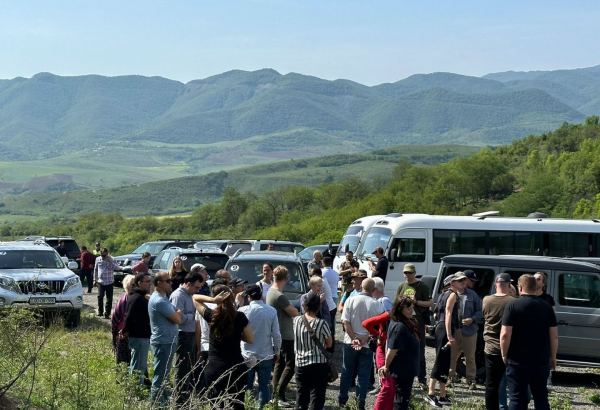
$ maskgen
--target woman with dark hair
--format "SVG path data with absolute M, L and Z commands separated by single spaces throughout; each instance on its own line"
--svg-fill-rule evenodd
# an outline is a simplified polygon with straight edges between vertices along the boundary
M 391 376 L 395 379 L 396 391 L 393 409 L 403 410 L 408 409 L 409 405 L 413 382 L 419 371 L 419 350 L 420 346 L 419 329 L 418 323 L 413 318 L 414 313 L 413 308 L 414 302 L 412 298 L 400 296 L 396 301 L 390 314 L 391 319 L 388 331 L 388 335 L 387 346 L 384 365 L 379 368 L 379 374 L 383 377 L 387 377 Z
M 244 314 L 236 310 L 234 296 L 229 287 L 225 285 L 215 285 L 212 290 L 214 297 L 197 294 L 193 296 L 198 311 L 209 325 L 210 331 L 208 361 L 204 370 L 202 386 L 207 389 L 212 408 L 220 407 L 225 408 L 244 409 L 244 391 L 247 379 L 246 373 L 247 369 L 241 353 L 241 341 L 253 343 L 253 334 L 248 324 L 248 320 Z M 213 303 L 218 306 L 213 309 L 207 307 L 205 303 Z
M 294 342 L 297 391 L 297 398 L 296 409 L 306 409 L 317 410 L 323 409 L 325 401 L 325 396 L 328 380 L 329 369 L 326 356 L 322 350 L 331 347 L 332 343 L 331 331 L 326 321 L 316 316 L 321 308 L 321 299 L 318 294 L 309 292 L 304 300 L 304 314 L 293 319 Z
M 182 284 L 184 279 L 188 272 L 186 269 L 180 256 L 176 256 L 173 261 L 171 267 L 169 271 L 169 276 L 171 279 L 172 290 L 174 291 Z

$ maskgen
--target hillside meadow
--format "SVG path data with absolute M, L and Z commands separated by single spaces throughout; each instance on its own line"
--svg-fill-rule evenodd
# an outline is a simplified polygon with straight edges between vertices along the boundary
M 94 212 L 72 218 L 55 216 L 46 219 L 1 224 L 0 235 L 5 238 L 16 238 L 29 234 L 52 234 L 73 235 L 82 244 L 90 244 L 100 239 L 115 254 L 131 250 L 141 242 L 161 237 L 230 238 L 253 237 L 296 240 L 307 244 L 339 240 L 348 224 L 356 218 L 364 215 L 394 212 L 411 212 L 464 215 L 484 210 L 496 209 L 506 216 L 524 216 L 533 211 L 542 211 L 553 217 L 583 218 L 600 217 L 600 124 L 594 115 L 581 124 L 564 124 L 553 132 L 536 136 L 530 136 L 503 147 L 483 149 L 469 156 L 456 158 L 437 165 L 413 164 L 406 160 L 398 160 L 386 176 L 379 172 L 382 178 L 369 180 L 350 178 L 331 183 L 281 186 L 260 194 L 225 185 L 221 199 L 195 207 L 190 216 L 159 218 L 151 217 L 127 218 L 117 213 Z

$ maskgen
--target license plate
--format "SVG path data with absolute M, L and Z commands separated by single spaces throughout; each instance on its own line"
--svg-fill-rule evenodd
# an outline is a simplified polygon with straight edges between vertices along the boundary
M 54 297 L 32 297 L 29 299 L 29 303 L 35 305 L 42 305 L 55 304 L 56 302 Z

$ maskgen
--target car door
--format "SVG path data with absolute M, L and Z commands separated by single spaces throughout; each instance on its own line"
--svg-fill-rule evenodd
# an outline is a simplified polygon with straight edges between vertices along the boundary
M 596 272 L 580 272 L 556 271 L 552 281 L 556 291 L 554 292 L 556 305 L 555 309 L 558 325 L 559 340 L 558 357 L 567 360 L 579 360 L 600 363 L 600 274 Z

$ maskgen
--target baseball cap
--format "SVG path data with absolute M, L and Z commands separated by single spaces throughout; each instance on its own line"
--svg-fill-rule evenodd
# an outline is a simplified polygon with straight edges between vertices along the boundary
M 414 265 L 415 264 L 408 263 L 404 265 L 403 272 L 405 272 L 416 273 L 416 269 Z
M 231 287 L 235 287 L 247 284 L 248 283 L 247 281 L 240 278 L 234 277 L 236 278 L 232 278 L 232 279 L 229 284 L 230 284 Z
M 463 274 L 469 279 L 473 281 L 478 281 L 477 275 L 476 274 L 473 270 L 467 269 L 468 270 L 464 270 Z
M 467 278 L 467 277 L 464 272 L 460 271 L 456 272 L 455 273 L 453 279 L 452 278 L 451 282 L 463 280 L 463 279 Z
M 500 273 L 496 278 L 496 282 L 503 282 L 508 283 L 512 282 L 512 278 L 511 278 L 510 274 L 506 273 Z
M 448 286 L 453 280 L 455 276 L 454 274 L 451 274 L 444 279 L 443 284 L 444 286 Z
M 248 296 L 252 299 L 258 299 L 262 297 L 262 287 L 256 284 L 251 284 L 246 287 L 244 292 L 244 296 Z

